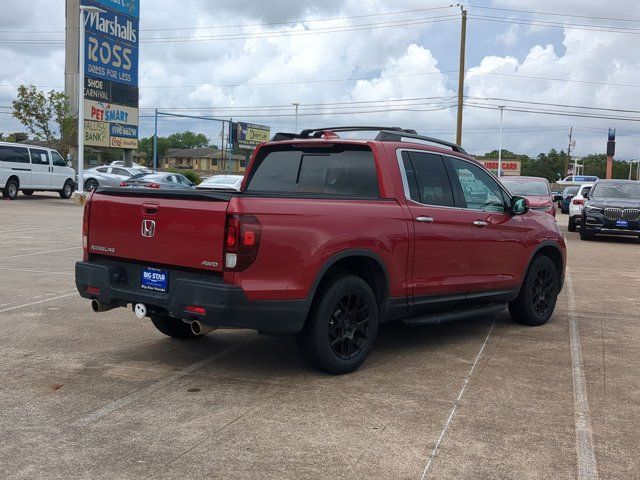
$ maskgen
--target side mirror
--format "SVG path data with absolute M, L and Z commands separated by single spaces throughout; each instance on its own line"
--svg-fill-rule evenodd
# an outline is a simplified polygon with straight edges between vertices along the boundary
M 529 208 L 529 202 L 525 198 L 517 196 L 513 196 L 511 199 L 510 211 L 512 215 L 522 215 L 528 212 Z

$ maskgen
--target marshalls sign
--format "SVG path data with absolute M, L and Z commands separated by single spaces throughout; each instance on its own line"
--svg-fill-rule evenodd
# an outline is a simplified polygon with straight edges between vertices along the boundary
M 88 12 L 85 16 L 85 83 L 84 87 L 85 109 L 85 145 L 134 149 L 138 147 L 138 128 L 139 124 L 138 101 L 139 0 L 81 0 L 81 4 L 101 8 L 104 12 Z

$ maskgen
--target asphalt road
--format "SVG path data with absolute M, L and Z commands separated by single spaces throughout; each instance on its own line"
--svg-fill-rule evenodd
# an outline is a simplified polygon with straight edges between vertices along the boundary
M 53 195 L 37 195 L 0 202 L 0 468 L 2 478 L 154 478 L 287 478 L 574 479 L 638 479 L 640 433 L 640 244 L 635 240 L 580 241 L 576 234 L 568 233 L 569 267 L 567 282 L 552 320 L 543 327 L 530 328 L 513 324 L 507 314 L 430 327 L 384 326 L 369 361 L 356 373 L 338 378 L 310 370 L 300 359 L 292 336 L 263 336 L 250 331 L 217 330 L 198 342 L 183 343 L 163 336 L 147 321 L 138 320 L 125 308 L 95 315 L 75 291 L 73 265 L 81 256 L 80 233 L 82 209 Z M 566 215 L 557 218 L 566 231 Z

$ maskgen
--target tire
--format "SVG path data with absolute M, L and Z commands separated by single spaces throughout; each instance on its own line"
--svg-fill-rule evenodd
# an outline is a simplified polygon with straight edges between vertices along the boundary
M 584 222 L 581 226 L 580 231 L 580 239 L 586 241 L 591 240 L 594 238 L 594 234 L 588 231 L 588 229 L 584 226 Z
M 576 230 L 576 222 L 574 218 L 570 217 L 568 223 L 568 231 L 571 232 L 575 232 Z
M 22 190 L 22 194 L 28 196 L 29 196 L 33 195 L 34 191 L 32 190 Z
M 365 361 L 374 343 L 378 329 L 378 308 L 376 299 L 369 285 L 359 277 L 346 275 L 335 279 L 320 292 L 315 300 L 303 331 L 298 334 L 297 340 L 302 355 L 311 366 L 322 371 L 338 375 L 355 371 Z
M 532 326 L 538 326 L 547 322 L 554 311 L 559 291 L 559 277 L 555 265 L 551 259 L 543 254 L 534 258 L 528 270 L 520 292 L 517 298 L 509 304 L 509 310 L 513 319 L 520 324 Z
M 196 335 L 191 330 L 191 326 L 179 319 L 167 316 L 155 315 L 150 317 L 153 324 L 158 330 L 169 337 L 186 340 L 204 337 L 204 335 Z
M 71 198 L 72 195 L 74 190 L 74 185 L 72 181 L 71 180 L 67 180 L 64 185 L 62 190 L 59 191 L 59 194 L 62 199 L 67 199 Z
M 98 188 L 99 184 L 98 184 L 97 180 L 93 179 L 94 178 L 90 178 L 85 181 L 84 186 L 84 190 L 87 192 L 91 192 L 97 188 Z
M 17 197 L 19 189 L 19 182 L 14 178 L 10 178 L 7 182 L 3 191 L 3 197 L 8 199 L 13 200 Z
M 566 214 L 570 213 L 569 212 L 569 210 L 564 208 L 561 208 L 561 213 Z

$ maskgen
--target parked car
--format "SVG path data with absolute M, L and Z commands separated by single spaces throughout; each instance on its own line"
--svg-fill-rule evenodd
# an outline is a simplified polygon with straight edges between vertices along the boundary
M 562 195 L 562 200 L 561 213 L 568 214 L 569 210 L 570 203 L 572 199 L 579 190 L 579 186 L 569 186 L 564 189 Z
M 580 185 L 586 183 L 592 183 L 597 182 L 599 178 L 595 176 L 575 175 L 577 176 L 568 176 L 563 179 L 556 182 L 557 184 L 562 185 Z
M 480 164 L 457 145 L 396 128 L 367 127 L 378 134 L 373 140 L 340 138 L 339 132 L 363 131 L 363 126 L 302 131 L 298 134 L 277 134 L 272 141 L 260 144 L 253 153 L 241 192 L 124 189 L 94 192 L 85 207 L 83 226 L 84 260 L 76 264 L 76 285 L 81 296 L 91 300 L 95 312 L 131 305 L 138 319 L 148 317 L 158 330 L 171 337 L 194 340 L 219 327 L 249 328 L 265 332 L 296 332 L 302 355 L 314 367 L 335 374 L 351 372 L 362 364 L 372 348 L 381 322 L 400 319 L 409 324 L 421 325 L 495 313 L 507 307 L 515 321 L 528 325 L 542 325 L 551 318 L 564 278 L 566 251 L 564 239 L 553 216 L 529 209 L 525 198 L 514 196 Z
M 531 209 L 545 212 L 555 217 L 556 212 L 556 208 L 555 204 L 549 183 L 545 178 L 540 177 L 518 176 L 504 176 L 499 179 L 512 194 L 524 197 L 528 200 Z
M 15 199 L 20 191 L 25 195 L 31 195 L 37 191 L 55 191 L 59 193 L 61 198 L 70 198 L 75 188 L 75 172 L 57 151 L 49 148 L 16 143 L 0 142 L 0 187 L 4 198 Z
M 120 187 L 139 188 L 162 189 L 194 189 L 194 184 L 183 175 L 174 173 L 159 172 L 157 173 L 141 173 L 121 182 Z
M 90 192 L 101 186 L 104 187 L 119 187 L 122 182 L 138 174 L 142 173 L 139 169 L 114 166 L 101 166 L 86 170 L 83 174 L 84 184 L 84 190 Z
M 145 166 L 139 164 L 135 162 L 132 162 L 132 167 L 128 167 L 130 168 L 134 168 L 140 171 L 141 172 L 145 172 L 149 173 L 153 172 L 153 170 Z M 123 167 L 125 166 L 125 162 L 120 160 L 121 161 L 115 161 L 111 162 L 110 166 L 114 166 Z
M 571 232 L 575 232 L 578 224 L 580 224 L 584 204 L 593 185 L 594 184 L 584 184 L 579 187 L 578 191 L 571 201 L 569 207 L 569 211 L 568 230 Z
M 636 236 L 640 238 L 640 182 L 632 180 L 599 180 L 592 188 L 584 205 L 581 221 L 580 236 L 581 240 L 591 240 L 598 234 Z
M 198 185 L 197 184 L 196 189 L 211 190 L 228 190 L 239 191 L 244 177 L 243 175 L 215 175 L 208 178 Z

